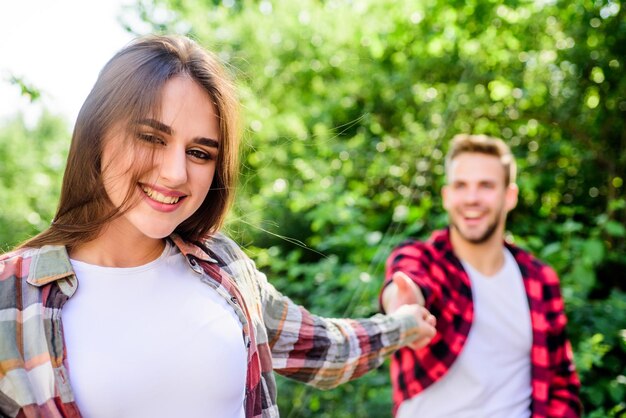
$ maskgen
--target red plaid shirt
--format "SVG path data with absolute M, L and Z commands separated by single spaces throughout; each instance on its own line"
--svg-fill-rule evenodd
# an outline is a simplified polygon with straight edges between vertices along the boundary
M 414 396 L 441 378 L 449 369 L 463 348 L 473 322 L 473 305 L 470 281 L 459 260 L 454 254 L 447 229 L 435 232 L 427 242 L 409 241 L 398 246 L 388 258 L 385 285 L 389 283 L 395 271 L 402 271 L 409 275 L 421 289 L 426 301 L 425 305 L 437 319 L 437 334 L 429 345 L 417 351 L 404 347 L 394 354 L 391 364 L 391 377 L 393 388 L 394 415 L 402 402 Z M 530 309 L 533 337 L 531 353 L 532 417 L 580 417 L 581 406 L 578 396 L 580 384 L 574 367 L 572 350 L 565 331 L 566 318 L 557 275 L 554 270 L 539 261 L 528 253 L 512 245 L 505 244 L 518 263 L 524 282 Z

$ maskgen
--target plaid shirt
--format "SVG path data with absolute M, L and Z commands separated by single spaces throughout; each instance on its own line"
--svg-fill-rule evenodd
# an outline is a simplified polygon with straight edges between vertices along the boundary
M 176 236 L 171 237 L 202 281 L 213 288 L 228 301 L 241 320 L 248 361 L 245 394 L 245 413 L 247 418 L 279 417 L 276 401 L 276 386 L 272 370 L 319 388 L 331 388 L 359 376 L 381 364 L 383 358 L 417 336 L 416 319 L 410 316 L 378 315 L 364 320 L 328 319 L 314 316 L 279 293 L 236 244 L 220 233 L 199 244 L 188 243 Z M 25 249 L 0 256 L 0 416 L 53 418 L 60 417 L 81 417 L 71 389 L 61 322 L 61 311 L 64 304 L 76 291 L 78 281 L 72 270 L 65 246 L 47 246 L 39 249 Z M 168 359 L 168 364 L 176 364 Z
M 385 285 L 389 283 L 395 271 L 402 271 L 409 275 L 421 289 L 426 301 L 425 305 L 437 319 L 437 334 L 427 346 L 417 351 L 404 347 L 394 354 L 391 364 L 391 376 L 393 387 L 394 415 L 402 402 L 419 393 L 442 377 L 449 369 L 463 348 L 473 322 L 473 306 L 470 280 L 461 263 L 454 255 L 448 229 L 435 232 L 427 242 L 409 241 L 398 246 L 388 258 Z M 533 339 L 531 353 L 532 417 L 580 417 L 581 409 L 578 394 L 580 384 L 574 368 L 572 351 L 565 332 L 566 318 L 557 275 L 552 269 L 517 247 L 505 244 L 517 261 L 522 275 L 530 309 Z

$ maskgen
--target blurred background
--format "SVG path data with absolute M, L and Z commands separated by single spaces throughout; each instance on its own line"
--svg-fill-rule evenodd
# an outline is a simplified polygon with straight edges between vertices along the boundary
M 54 214 L 73 121 L 101 66 L 133 36 L 152 32 L 185 33 L 219 54 L 238 83 L 243 113 L 242 182 L 227 230 L 244 247 L 279 290 L 319 315 L 361 317 L 376 313 L 385 260 L 392 247 L 408 237 L 426 238 L 432 230 L 447 225 L 439 195 L 443 179 L 443 160 L 449 139 L 458 132 L 483 133 L 504 138 L 512 147 L 519 165 L 520 203 L 508 220 L 510 239 L 550 263 L 560 274 L 587 417 L 617 417 L 626 414 L 626 185 L 626 5 L 618 0 L 469 0 L 297 0 L 155 0 L 96 2 L 25 0 L 26 8 L 17 11 L 4 3 L 0 8 L 0 111 L 0 250 L 4 251 L 47 226 Z M 332 391 L 321 391 L 279 378 L 279 404 L 282 417 L 391 417 L 391 393 L 387 363 L 377 371 Z M 45 2 L 57 7 L 42 11 Z

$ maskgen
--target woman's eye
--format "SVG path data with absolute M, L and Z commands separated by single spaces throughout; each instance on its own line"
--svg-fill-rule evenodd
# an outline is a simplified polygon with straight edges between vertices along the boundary
M 165 144 L 165 142 L 159 137 L 152 134 L 146 133 L 138 133 L 138 138 L 146 142 L 148 142 L 154 144 Z
M 213 156 L 211 154 L 201 150 L 197 149 L 192 149 L 187 151 L 187 154 L 195 158 L 203 160 L 212 160 Z

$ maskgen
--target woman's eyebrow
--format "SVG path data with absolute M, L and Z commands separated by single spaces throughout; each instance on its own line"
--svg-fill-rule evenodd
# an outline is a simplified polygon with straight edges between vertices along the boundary
M 194 142 L 205 146 L 218 149 L 219 147 L 219 142 L 215 139 L 203 137 L 199 137 L 194 139 Z
M 143 119 L 138 122 L 138 124 L 141 124 L 146 125 L 170 135 L 172 134 L 172 129 L 170 126 L 163 124 L 163 123 L 153 119 Z
M 173 129 L 169 126 L 161 122 L 154 119 L 149 118 L 147 119 L 142 119 L 137 123 L 148 126 L 160 131 L 168 135 L 172 135 Z M 219 148 L 219 142 L 215 139 L 203 137 L 197 137 L 199 138 L 194 138 L 194 142 L 208 147 L 215 148 Z

